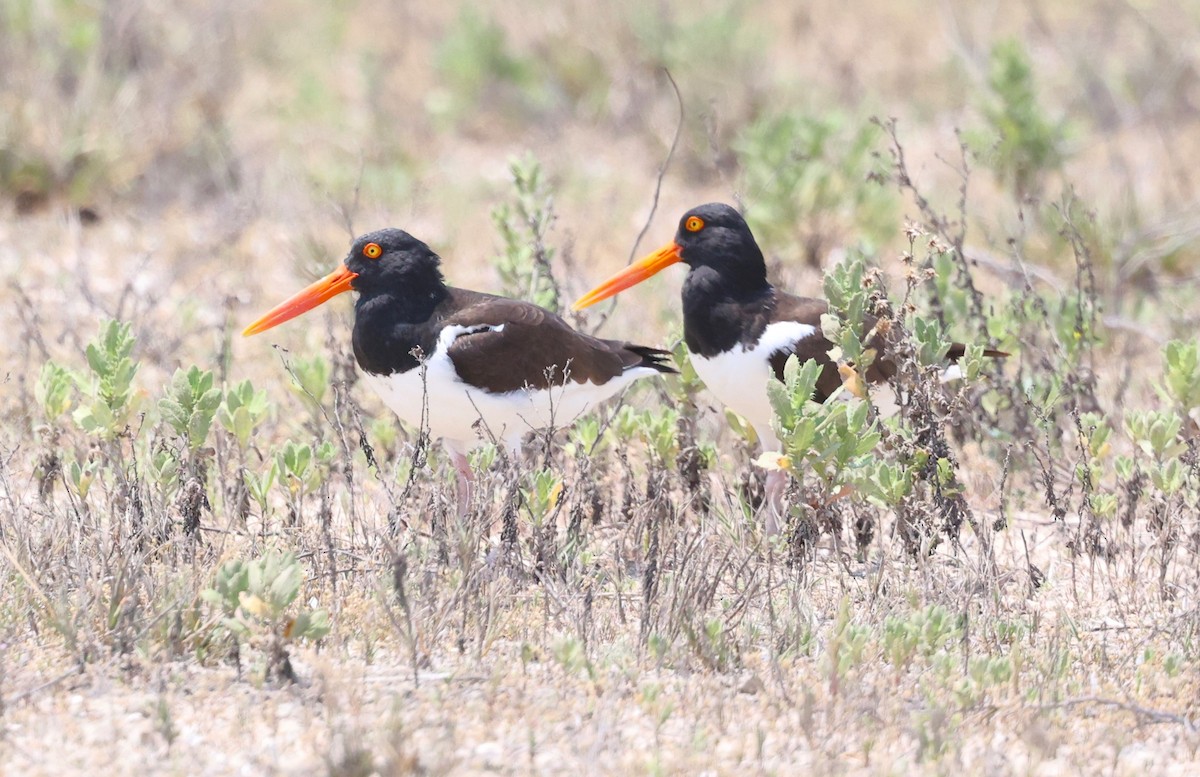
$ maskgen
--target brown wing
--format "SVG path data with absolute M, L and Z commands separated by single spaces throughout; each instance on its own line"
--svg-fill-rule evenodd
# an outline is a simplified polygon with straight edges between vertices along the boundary
M 574 331 L 560 316 L 527 302 L 451 288 L 450 312 L 440 321 L 441 325 L 463 327 L 466 331 L 458 335 L 447 351 L 460 377 L 466 382 L 494 392 L 507 392 L 527 387 L 540 388 L 562 384 L 565 380 L 603 384 L 631 367 L 646 366 L 666 373 L 674 370 L 660 362 L 665 352 L 617 341 L 603 340 Z

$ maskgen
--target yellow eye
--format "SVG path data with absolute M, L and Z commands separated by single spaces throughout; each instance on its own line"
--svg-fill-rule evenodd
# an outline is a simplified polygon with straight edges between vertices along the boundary
M 382 253 L 382 249 L 379 244 L 372 242 L 364 246 L 362 250 L 363 255 L 371 259 L 376 259 L 380 257 Z
M 685 225 L 686 230 L 690 232 L 698 232 L 705 226 L 705 222 L 700 218 L 696 216 L 691 216 L 686 220 Z

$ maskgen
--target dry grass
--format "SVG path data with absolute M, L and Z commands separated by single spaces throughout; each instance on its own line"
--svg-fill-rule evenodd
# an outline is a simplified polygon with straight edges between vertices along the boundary
M 1138 450 L 1120 422 L 1133 409 L 1162 408 L 1160 344 L 1173 336 L 1194 339 L 1200 106 L 1199 17 L 1185 4 L 1074 3 L 985 8 L 948 3 L 921 12 L 833 3 L 569 4 L 550 10 L 528 1 L 478 13 L 505 33 L 493 54 L 459 8 L 372 3 L 299 13 L 290 5 L 108 3 L 103 10 L 32 0 L 0 10 L 0 325 L 0 763 L 14 774 L 129 773 L 496 773 L 1189 774 L 1197 768 L 1197 493 L 1194 449 L 1180 497 L 1136 496 L 1115 474 L 1087 487 L 1076 423 L 1089 400 L 1115 420 L 1110 457 Z M 509 197 L 507 158 L 532 148 L 553 185 L 558 277 L 570 298 L 625 261 L 650 212 L 656 174 L 675 130 L 676 102 L 658 66 L 670 65 L 688 115 L 642 250 L 668 238 L 681 211 L 702 201 L 742 199 L 762 213 L 762 191 L 744 190 L 735 148 L 745 127 L 780 108 L 844 116 L 848 127 L 895 115 L 908 167 L 929 208 L 892 180 L 897 212 L 880 252 L 887 275 L 902 280 L 903 220 L 957 212 L 961 177 L 956 130 L 982 127 L 992 45 L 1014 35 L 1027 44 L 1045 112 L 1068 121 L 1066 157 L 1021 198 L 971 156 L 965 253 L 982 257 L 973 277 L 990 299 L 1017 299 L 1025 277 L 1051 301 L 1080 289 L 1072 248 L 1047 215 L 1069 185 L 1093 219 L 1080 227 L 1103 315 L 1094 355 L 1063 367 L 1061 344 L 1026 321 L 997 385 L 1010 399 L 1048 375 L 1068 371 L 1070 396 L 1048 419 L 981 410 L 960 394 L 953 447 L 966 502 L 983 529 L 948 537 L 926 558 L 906 551 L 891 511 L 853 500 L 808 555 L 768 537 L 743 513 L 742 486 L 750 455 L 700 392 L 696 435 L 717 452 L 697 492 L 640 437 L 605 440 L 591 462 L 575 457 L 569 434 L 484 478 L 483 499 L 467 526 L 453 521 L 451 472 L 438 448 L 410 482 L 413 441 L 353 379 L 346 303 L 254 341 L 235 336 L 252 316 L 342 256 L 348 232 L 398 225 L 435 245 L 456 285 L 495 290 L 493 206 Z M 297 551 L 307 575 L 300 600 L 333 616 L 329 637 L 291 649 L 299 683 L 263 679 L 261 652 L 246 644 L 237 662 L 200 593 L 225 559 L 254 557 L 271 546 Z M 183 503 L 145 471 L 154 451 L 179 444 L 159 423 L 155 405 L 174 369 L 193 364 L 268 391 L 273 410 L 243 456 L 226 431 L 212 433 L 198 535 L 184 533 Z M 47 359 L 83 372 L 85 346 L 110 316 L 132 323 L 138 408 L 127 435 L 104 443 L 63 417 L 47 427 L 34 390 Z M 330 476 L 299 500 L 296 526 L 281 487 L 266 507 L 241 510 L 238 467 L 259 468 L 286 441 L 334 444 Z M 603 332 L 665 342 L 678 329 L 677 278 L 665 278 L 621 302 Z M 512 501 L 513 485 L 546 466 L 566 487 L 543 523 Z M 318 410 L 292 389 L 289 368 L 314 353 L 332 365 L 331 389 Z M 86 501 L 57 473 L 40 494 L 49 453 L 102 467 Z M 788 286 L 815 294 L 821 277 L 780 246 L 766 246 Z M 842 211 L 821 222 L 835 259 L 863 226 Z M 1096 519 L 1092 495 L 1112 492 L 1130 521 Z M 648 386 L 625 401 L 652 411 L 679 400 Z M 870 544 L 855 546 L 854 520 L 877 521 Z M 362 432 L 379 462 L 372 468 L 357 441 Z

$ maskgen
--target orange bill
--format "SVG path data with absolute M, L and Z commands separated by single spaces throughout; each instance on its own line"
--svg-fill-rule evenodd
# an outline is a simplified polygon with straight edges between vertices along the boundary
M 245 329 L 242 335 L 249 336 L 262 332 L 302 314 L 340 294 L 351 290 L 353 280 L 358 276 L 343 264 L 337 269 L 325 277 L 309 286 L 287 300 L 281 303 Z
M 573 310 L 580 310 L 608 298 L 649 278 L 671 265 L 681 261 L 680 247 L 673 242 L 623 269 L 590 291 L 574 303 Z

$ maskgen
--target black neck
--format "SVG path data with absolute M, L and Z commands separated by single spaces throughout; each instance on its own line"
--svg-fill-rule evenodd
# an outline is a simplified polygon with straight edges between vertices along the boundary
M 750 346 L 757 342 L 769 319 L 769 315 L 775 304 L 775 292 L 763 274 L 723 273 L 711 266 L 697 266 L 690 271 L 684 284 L 682 293 L 685 340 L 691 352 L 710 359 L 739 345 Z
M 433 352 L 439 330 L 437 308 L 450 294 L 439 278 L 437 283 L 415 284 L 418 288 L 364 291 L 357 300 L 353 339 L 354 352 L 359 365 L 365 372 L 384 375 L 410 370 L 419 364 L 412 351 L 418 347 L 425 357 Z

